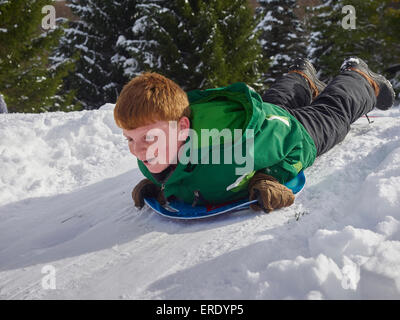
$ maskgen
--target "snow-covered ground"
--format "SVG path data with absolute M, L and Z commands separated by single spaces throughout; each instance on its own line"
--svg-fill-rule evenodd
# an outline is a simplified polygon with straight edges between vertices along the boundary
M 99 110 L 69 113 L 25 114 L 0 114 L 0 299 L 164 299 L 400 299 L 400 107 L 384 112 L 373 112 L 375 122 L 370 126 L 364 117 L 355 123 L 345 141 L 318 159 L 312 167 L 306 170 L 307 186 L 292 207 L 268 214 L 243 211 L 198 221 L 173 221 L 160 216 L 145 208 L 139 211 L 132 205 L 131 190 L 142 177 L 119 129 L 114 124 L 111 104 Z

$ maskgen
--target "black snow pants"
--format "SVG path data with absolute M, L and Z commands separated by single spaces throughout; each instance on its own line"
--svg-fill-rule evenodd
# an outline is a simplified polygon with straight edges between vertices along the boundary
M 321 155 L 329 150 L 344 139 L 350 129 L 350 125 L 359 118 L 372 110 L 376 103 L 376 98 L 373 90 L 371 86 L 363 76 L 356 72 L 352 71 L 345 71 L 334 78 L 322 92 L 312 102 L 312 94 L 310 88 L 306 79 L 299 74 L 295 73 L 290 73 L 279 78 L 275 82 L 262 96 L 264 101 L 277 105 L 286 110 L 302 123 L 305 128 L 313 139 L 317 149 L 317 156 Z

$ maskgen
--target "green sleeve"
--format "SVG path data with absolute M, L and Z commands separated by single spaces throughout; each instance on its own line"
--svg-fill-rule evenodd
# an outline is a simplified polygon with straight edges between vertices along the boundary
M 270 175 L 275 177 L 280 183 L 284 183 L 295 177 L 303 167 L 303 136 L 299 131 L 296 125 L 291 118 L 280 115 L 267 115 L 262 129 L 259 133 L 255 140 L 255 170 L 261 170 Z

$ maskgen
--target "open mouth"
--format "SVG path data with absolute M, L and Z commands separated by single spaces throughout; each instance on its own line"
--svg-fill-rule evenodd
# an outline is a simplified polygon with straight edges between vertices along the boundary
M 142 161 L 147 165 L 148 164 L 153 164 L 155 162 L 156 158 L 157 157 L 153 157 L 153 158 L 146 160 Z

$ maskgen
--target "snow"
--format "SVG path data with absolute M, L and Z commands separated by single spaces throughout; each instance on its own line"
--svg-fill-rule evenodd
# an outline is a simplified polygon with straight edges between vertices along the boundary
M 113 170 L 123 172 L 123 168 L 119 168 L 124 161 L 128 164 L 126 145 L 119 128 L 114 125 L 112 112 L 90 112 L 84 111 L 72 113 L 46 113 L 37 115 L 25 114 L 9 114 L 5 117 L 0 117 L 0 156 L 2 164 L 0 178 L 0 205 L 21 200 L 27 197 L 39 197 L 71 191 L 87 183 L 91 183 L 99 179 L 103 179 L 106 172 L 110 175 L 114 174 Z M 126 170 L 131 169 L 130 164 Z
M 352 63 L 357 65 L 358 63 L 359 65 L 360 61 L 358 58 L 351 57 L 353 58 L 349 58 L 344 61 L 341 66 L 340 69 L 343 69 L 348 63 Z
M 148 18 L 149 20 L 148 16 L 143 16 L 136 20 L 132 28 L 133 35 L 134 34 L 136 34 L 140 32 L 144 32 L 146 25 Z
M 264 31 L 271 31 L 272 25 L 271 27 L 271 23 L 274 23 L 283 24 L 283 21 L 279 20 L 275 17 L 273 16 L 273 12 L 271 11 L 267 11 L 267 12 L 263 17 L 255 29 L 257 31 L 261 29 Z
M 306 170 L 307 186 L 291 207 L 268 214 L 245 211 L 223 215 L 200 221 L 174 221 L 160 216 L 147 209 L 137 210 L 132 204 L 130 191 L 143 178 L 137 167 L 136 160 L 130 154 L 120 129 L 115 126 L 113 119 L 113 104 L 108 104 L 97 110 L 67 113 L 23 114 L 0 114 L 0 121 L 0 299 L 287 299 L 400 299 L 400 107 L 385 112 L 374 111 L 371 126 L 364 117 L 353 124 L 351 132 L 341 144 L 317 159 L 314 165 Z M 49 266 L 55 268 L 56 290 L 46 289 L 42 284 Z

